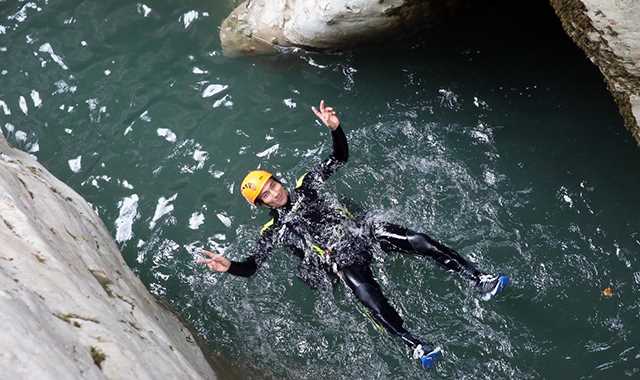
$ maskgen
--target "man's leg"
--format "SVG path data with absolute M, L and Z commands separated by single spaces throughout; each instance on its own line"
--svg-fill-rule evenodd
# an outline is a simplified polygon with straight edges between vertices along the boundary
M 409 254 L 429 257 L 433 259 L 446 270 L 460 274 L 465 278 L 477 283 L 483 273 L 454 250 L 435 240 L 423 233 L 419 233 L 398 225 L 387 223 L 380 223 L 373 226 L 374 237 L 380 242 L 382 248 L 385 252 L 398 251 Z
M 424 367 L 431 368 L 440 355 L 440 349 L 432 350 L 431 346 L 426 345 L 418 338 L 406 330 L 403 326 L 403 320 L 397 312 L 389 303 L 383 294 L 379 285 L 374 279 L 369 265 L 359 266 L 354 265 L 343 269 L 338 273 L 348 287 L 352 290 L 357 298 L 368 310 L 373 319 L 391 334 L 400 337 L 414 352 L 414 358 L 419 359 Z
M 396 251 L 411 254 L 430 257 L 447 270 L 458 274 L 472 282 L 476 289 L 482 294 L 484 299 L 488 299 L 504 289 L 509 284 L 510 280 L 506 275 L 493 275 L 482 272 L 454 250 L 435 240 L 423 233 L 416 232 L 395 224 L 385 223 L 378 223 L 373 226 L 372 230 L 375 237 L 380 243 L 382 248 L 385 252 Z

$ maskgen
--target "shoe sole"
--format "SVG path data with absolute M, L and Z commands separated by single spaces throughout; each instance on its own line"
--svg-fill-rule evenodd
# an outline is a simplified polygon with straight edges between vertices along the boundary
M 498 279 L 498 282 L 495 287 L 491 291 L 484 294 L 483 294 L 481 298 L 486 301 L 491 299 L 492 297 L 501 292 L 511 283 L 511 281 L 509 277 L 505 275 L 501 275 Z
M 440 360 L 442 357 L 442 351 L 439 346 L 437 348 L 425 355 L 420 358 L 421 364 L 423 368 L 427 369 L 431 369 L 435 367 L 436 362 Z

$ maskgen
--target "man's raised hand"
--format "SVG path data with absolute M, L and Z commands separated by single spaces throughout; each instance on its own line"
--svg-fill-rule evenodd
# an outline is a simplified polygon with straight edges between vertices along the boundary
M 314 113 L 323 124 L 332 130 L 338 129 L 340 122 L 333 108 L 334 107 L 326 106 L 325 107 L 324 100 L 320 100 L 319 109 L 313 106 L 311 108 Z

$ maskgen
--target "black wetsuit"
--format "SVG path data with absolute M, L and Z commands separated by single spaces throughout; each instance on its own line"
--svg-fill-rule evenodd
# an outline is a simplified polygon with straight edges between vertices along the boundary
M 413 348 L 423 343 L 404 328 L 402 318 L 386 299 L 373 276 L 369 265 L 371 258 L 371 243 L 377 243 L 386 252 L 397 251 L 410 254 L 430 257 L 447 270 L 458 273 L 476 284 L 482 273 L 456 252 L 422 233 L 418 233 L 394 224 L 362 221 L 356 219 L 323 191 L 322 186 L 325 180 L 348 160 L 348 147 L 343 129 L 339 127 L 331 132 L 333 143 L 333 154 L 312 170 L 298 179 L 295 189 L 289 193 L 289 201 L 285 206 L 271 210 L 272 218 L 263 228 L 254 253 L 241 262 L 232 261 L 228 272 L 237 276 L 249 277 L 255 273 L 259 267 L 271 255 L 274 245 L 285 246 L 301 259 L 298 275 L 312 287 L 330 286 L 332 277 L 339 276 L 354 293 L 361 303 L 365 305 L 373 318 L 390 333 L 400 337 Z

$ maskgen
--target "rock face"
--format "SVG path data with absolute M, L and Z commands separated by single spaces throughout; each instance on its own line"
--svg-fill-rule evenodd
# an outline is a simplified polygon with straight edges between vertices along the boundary
M 393 39 L 394 32 L 422 28 L 432 20 L 439 20 L 461 1 L 455 0 L 439 1 L 417 0 L 247 0 L 239 5 L 223 22 L 220 33 L 221 42 L 226 55 L 264 54 L 276 52 L 280 48 L 302 47 L 308 49 L 334 49 L 382 39 Z
M 552 5 L 562 22 L 564 29 L 585 53 L 593 63 L 597 65 L 604 76 L 624 119 L 626 126 L 640 145 L 640 1 L 633 0 L 551 0 Z
M 101 221 L 87 203 L 76 193 L 49 173 L 29 155 L 11 148 L 0 134 L 0 311 L 0 366 L 3 379 L 212 379 L 216 376 L 190 333 L 173 314 L 159 305 L 125 263 L 117 247 Z

